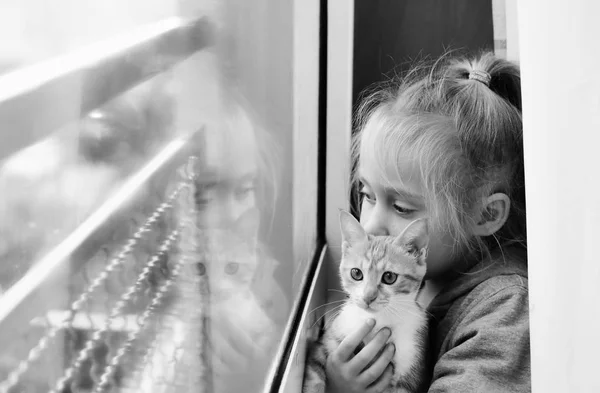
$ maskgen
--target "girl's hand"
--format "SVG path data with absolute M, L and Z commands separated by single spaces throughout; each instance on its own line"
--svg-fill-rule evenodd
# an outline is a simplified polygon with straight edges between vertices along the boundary
M 250 333 L 246 327 L 226 316 L 213 319 L 211 334 L 211 345 L 212 349 L 211 356 L 213 376 L 214 391 L 224 393 L 248 391 L 259 391 L 262 387 L 267 371 L 271 354 L 269 348 L 262 347 Z M 278 336 L 271 339 L 277 340 Z
M 251 366 L 256 367 L 263 363 L 269 363 L 271 351 L 276 345 L 280 338 L 274 322 L 267 320 L 258 325 L 251 321 L 246 320 L 228 309 L 213 310 L 211 317 L 211 347 L 213 351 L 213 360 L 214 364 L 224 370 L 235 372 L 246 369 Z M 246 302 L 243 307 L 249 308 L 254 306 Z
M 212 360 L 215 367 L 222 371 L 231 371 L 245 369 L 255 356 L 260 353 L 257 343 L 253 340 L 248 332 L 228 319 L 220 318 L 217 323 L 213 323 L 211 331 L 211 346 L 213 350 L 212 356 Z
M 379 393 L 383 391 L 390 385 L 393 369 L 391 362 L 395 351 L 394 344 L 385 345 L 392 332 L 387 328 L 382 328 L 368 344 L 362 348 L 358 354 L 354 355 L 355 350 L 367 335 L 374 328 L 374 321 L 370 320 L 346 337 L 339 346 L 328 358 L 326 367 L 327 383 L 327 393 Z

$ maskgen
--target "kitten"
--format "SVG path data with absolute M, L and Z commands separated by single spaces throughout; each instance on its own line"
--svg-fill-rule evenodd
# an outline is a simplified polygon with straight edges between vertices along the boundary
M 357 220 L 347 212 L 340 211 L 340 223 L 342 234 L 342 257 L 339 270 L 342 287 L 349 297 L 340 312 L 325 330 L 322 336 L 309 350 L 303 390 L 304 393 L 325 393 L 326 380 L 325 367 L 328 355 L 336 349 L 345 337 L 370 318 L 376 319 L 376 327 L 365 339 L 363 345 L 368 343 L 381 327 L 389 327 L 392 332 L 389 342 L 393 342 L 396 349 L 392 362 L 394 371 L 390 387 L 384 392 L 419 392 L 426 389 L 427 376 L 426 359 L 428 322 L 425 310 L 417 304 L 416 298 L 426 271 L 425 260 L 429 237 L 426 220 L 414 220 L 398 237 L 376 237 L 367 234 Z
M 269 263 L 258 238 L 260 216 L 257 209 L 252 208 L 241 216 L 232 227 L 219 229 L 213 228 L 205 230 L 206 238 L 206 272 L 209 285 L 210 307 L 209 315 L 211 331 L 207 333 L 213 381 L 213 391 L 223 393 L 260 390 L 273 352 L 280 336 L 281 327 L 274 321 L 262 298 L 256 292 L 256 278 Z M 243 343 L 233 352 L 239 352 L 232 364 L 232 349 L 236 348 L 238 339 L 242 339 Z M 233 336 L 222 336 L 217 334 L 217 330 L 230 332 Z M 232 340 L 228 343 L 220 341 L 218 337 Z M 274 284 L 274 279 L 262 283 L 268 285 Z
M 263 255 L 260 251 L 260 246 L 258 241 L 259 213 L 257 209 L 251 209 L 240 217 L 232 228 L 222 229 L 210 229 L 206 231 L 207 270 L 210 288 L 210 294 L 211 316 L 216 323 L 234 323 L 252 336 L 257 346 L 264 349 L 272 345 L 274 330 L 274 324 L 263 307 L 260 299 L 256 296 L 253 285 L 255 277 L 263 266 Z
M 142 382 L 137 391 L 148 393 L 161 393 L 174 390 L 168 385 L 176 379 L 181 391 L 194 391 L 198 389 L 225 393 L 241 391 L 245 388 L 256 392 L 266 372 L 267 363 L 280 335 L 280 328 L 267 313 L 261 299 L 256 295 L 253 287 L 255 278 L 265 263 L 261 252 L 258 238 L 259 214 L 256 209 L 251 209 L 240 217 L 236 222 L 225 228 L 201 228 L 189 217 L 181 218 L 192 230 L 183 230 L 178 252 L 186 254 L 186 260 L 195 261 L 193 266 L 185 266 L 176 282 L 178 293 L 171 308 L 162 318 L 158 336 L 148 362 L 137 379 Z M 243 369 L 235 369 L 220 360 L 226 344 L 213 339 L 216 329 L 236 332 L 241 331 L 250 337 L 256 348 L 252 353 L 245 352 L 241 353 L 248 366 Z M 195 317 L 201 302 L 207 307 L 201 313 L 208 320 L 200 322 Z M 197 340 L 202 342 L 200 356 L 196 352 Z M 203 277 L 200 291 L 195 278 Z M 207 288 L 209 301 L 205 304 Z

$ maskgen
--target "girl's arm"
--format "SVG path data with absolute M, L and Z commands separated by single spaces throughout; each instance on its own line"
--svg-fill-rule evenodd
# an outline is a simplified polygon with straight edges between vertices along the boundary
M 440 355 L 434 366 L 430 393 L 455 392 L 467 393 L 472 392 L 531 392 L 528 292 L 526 287 L 516 284 L 492 291 L 487 291 L 486 296 L 469 306 L 456 320 L 441 343 Z

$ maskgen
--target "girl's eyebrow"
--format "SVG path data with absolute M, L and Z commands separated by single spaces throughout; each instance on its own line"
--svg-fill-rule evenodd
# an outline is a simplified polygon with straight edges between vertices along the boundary
M 244 183 L 256 180 L 257 176 L 255 173 L 251 172 L 249 173 L 247 173 L 241 176 L 237 179 L 236 178 L 237 182 Z
M 407 190 L 396 187 L 388 186 L 383 188 L 384 193 L 389 194 L 394 194 L 400 197 L 405 199 L 414 201 L 419 202 L 423 200 L 423 196 L 418 194 L 413 193 Z M 365 179 L 362 175 L 359 175 L 358 178 L 359 181 L 368 187 L 370 187 L 369 183 Z
M 415 202 L 419 202 L 423 200 L 423 196 L 418 194 L 413 193 L 409 191 L 403 189 L 391 187 L 385 187 L 384 189 L 385 193 L 390 194 L 394 194 L 404 199 L 410 200 Z
M 249 171 L 243 174 L 238 177 L 232 178 L 224 176 L 215 168 L 207 167 L 200 173 L 198 175 L 197 185 L 204 188 L 212 188 L 222 184 L 231 184 L 246 183 L 255 180 L 257 176 L 253 171 Z

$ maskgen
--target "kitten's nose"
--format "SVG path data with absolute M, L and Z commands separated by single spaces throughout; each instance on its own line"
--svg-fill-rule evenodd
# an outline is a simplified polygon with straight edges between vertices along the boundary
M 375 292 L 371 293 L 365 293 L 363 297 L 363 300 L 367 306 L 371 304 L 372 302 L 376 300 L 377 296 L 377 293 Z

